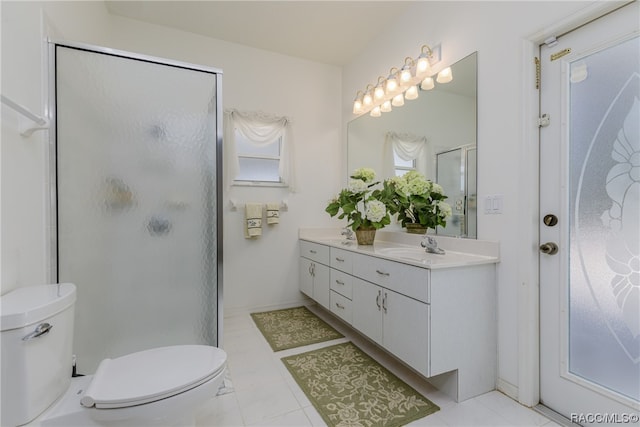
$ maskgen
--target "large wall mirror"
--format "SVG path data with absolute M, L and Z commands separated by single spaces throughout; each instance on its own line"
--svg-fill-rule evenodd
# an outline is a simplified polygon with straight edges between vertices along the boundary
M 416 169 L 429 179 L 442 185 L 448 198 L 447 202 L 452 206 L 453 214 L 447 221 L 447 227 L 436 230 L 437 234 L 451 236 L 477 238 L 476 184 L 477 132 L 477 53 L 473 53 L 452 65 L 453 81 L 443 84 L 436 83 L 432 90 L 420 90 L 416 100 L 406 100 L 403 106 L 394 108 L 380 117 L 371 117 L 368 113 L 358 117 L 348 124 L 348 141 L 347 160 L 349 171 L 362 167 L 373 167 L 381 180 L 395 175 L 401 175 L 410 169 Z M 403 160 L 409 150 L 402 152 L 402 143 L 423 142 L 414 159 Z

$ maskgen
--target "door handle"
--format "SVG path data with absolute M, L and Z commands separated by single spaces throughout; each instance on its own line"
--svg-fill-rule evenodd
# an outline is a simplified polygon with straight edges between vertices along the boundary
M 556 243 L 550 242 L 549 242 L 542 244 L 539 248 L 540 252 L 541 252 L 548 255 L 555 255 L 558 251 L 558 247 Z

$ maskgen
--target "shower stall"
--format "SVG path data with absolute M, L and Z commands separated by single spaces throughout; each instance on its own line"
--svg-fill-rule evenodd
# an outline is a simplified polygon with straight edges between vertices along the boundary
M 160 346 L 186 344 L 220 345 L 222 320 L 222 168 L 221 71 L 211 68 L 90 46 L 52 43 L 49 44 L 52 130 L 50 151 L 52 254 L 52 277 L 59 282 L 71 282 L 77 285 L 77 293 L 74 346 L 79 372 L 92 374 L 102 359 Z

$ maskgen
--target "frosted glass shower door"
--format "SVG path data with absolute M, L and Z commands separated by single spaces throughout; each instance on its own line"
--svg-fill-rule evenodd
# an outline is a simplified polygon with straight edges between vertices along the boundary
M 55 44 L 56 124 L 56 167 L 57 249 L 57 272 L 59 282 L 74 282 L 78 289 L 74 343 L 80 373 L 92 373 L 102 359 L 154 347 L 181 344 L 217 344 L 219 245 L 216 166 L 218 158 L 217 117 L 217 74 L 172 63 L 168 65 L 152 61 L 144 57 L 128 57 Z

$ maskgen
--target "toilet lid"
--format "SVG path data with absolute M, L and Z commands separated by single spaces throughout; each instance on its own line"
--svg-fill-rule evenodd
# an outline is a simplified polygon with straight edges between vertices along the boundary
M 107 408 L 123 408 L 152 402 L 178 394 L 193 388 L 218 375 L 226 367 L 226 353 L 219 348 L 202 345 L 184 345 L 156 348 L 135 353 L 113 359 L 106 359 L 101 362 L 90 384 L 81 400 L 81 404 L 86 407 Z

